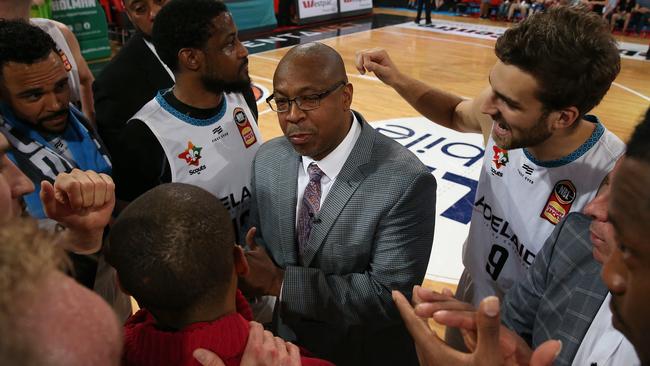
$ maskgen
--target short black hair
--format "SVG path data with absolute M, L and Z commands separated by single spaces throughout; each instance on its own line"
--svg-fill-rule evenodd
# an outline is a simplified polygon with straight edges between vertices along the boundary
M 52 51 L 57 52 L 57 46 L 51 37 L 45 32 L 38 27 L 32 25 L 22 20 L 8 20 L 0 19 L 0 77 L 6 63 L 11 62 L 26 64 L 33 64 L 43 60 L 49 56 Z
M 636 127 L 627 145 L 626 153 L 626 157 L 630 157 L 644 162 L 650 165 L 650 108 L 646 111 L 645 118 Z
M 520 23 L 508 29 L 497 41 L 495 47 L 495 54 L 504 64 L 513 65 L 529 73 L 536 79 L 538 86 L 537 96 L 547 111 L 558 110 L 575 105 L 582 116 L 599 104 L 620 71 L 620 56 L 615 40 L 601 16 L 583 6 L 556 6 L 542 13 L 533 14 Z
M 209 38 L 213 35 L 214 28 L 212 23 L 213 19 L 228 10 L 226 6 L 222 1 L 212 0 L 172 0 L 160 10 L 155 19 L 152 34 L 152 38 L 157 52 L 162 61 L 174 72 L 178 71 L 178 54 L 181 49 L 186 48 L 204 49 Z
M 220 293 L 225 294 L 231 282 L 234 263 L 233 252 L 235 241 L 233 228 L 229 213 L 215 196 L 199 187 L 181 183 L 171 183 L 157 186 L 132 202 L 117 218 L 109 233 L 109 241 L 105 250 L 105 258 L 116 270 L 121 284 L 142 306 L 151 310 L 183 311 L 197 304 L 205 298 L 211 298 Z

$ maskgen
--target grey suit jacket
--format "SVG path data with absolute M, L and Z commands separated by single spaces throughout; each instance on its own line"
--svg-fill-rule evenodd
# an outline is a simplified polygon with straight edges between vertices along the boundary
M 363 130 L 316 217 L 301 265 L 298 260 L 295 229 L 296 223 L 297 177 L 301 158 L 284 136 L 262 144 L 253 164 L 251 221 L 258 229 L 258 242 L 265 246 L 275 263 L 286 270 L 279 311 L 283 323 L 289 326 L 297 337 L 297 342 L 316 354 L 340 364 L 412 364 L 417 362 L 411 340 L 392 301 L 391 290 L 399 290 L 410 297 L 413 285 L 422 284 L 431 251 L 434 227 L 436 181 L 426 167 L 406 148 L 376 131 L 357 114 Z
M 563 344 L 561 352 L 555 361 L 555 365 L 571 365 L 581 343 L 585 335 L 607 294 L 607 289 L 600 277 L 601 265 L 594 260 L 589 235 L 590 218 L 580 213 L 571 213 L 555 229 L 548 239 L 524 278 L 508 291 L 503 301 L 502 310 L 502 322 L 521 336 L 534 348 L 548 339 L 560 339 Z

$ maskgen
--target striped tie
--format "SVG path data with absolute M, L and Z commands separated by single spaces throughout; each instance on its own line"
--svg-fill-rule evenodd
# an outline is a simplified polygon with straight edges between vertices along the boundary
M 303 197 L 299 211 L 297 227 L 297 236 L 299 257 L 302 258 L 306 246 L 310 236 L 312 226 L 313 218 L 319 211 L 320 207 L 321 189 L 320 181 L 324 173 L 314 162 L 308 166 L 308 172 L 310 180 L 305 189 Z

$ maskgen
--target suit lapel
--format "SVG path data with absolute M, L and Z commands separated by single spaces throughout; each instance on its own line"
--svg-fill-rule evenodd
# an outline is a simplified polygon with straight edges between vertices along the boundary
M 163 89 L 167 88 L 167 85 L 174 86 L 174 81 L 170 76 L 157 57 L 147 45 L 141 35 L 138 41 L 139 51 L 142 56 L 144 61 L 142 70 L 150 84 L 157 89 Z M 165 85 L 161 88 L 159 87 Z
M 282 249 L 284 260 L 284 265 L 298 265 L 298 259 L 295 241 L 296 210 L 297 200 L 297 181 L 300 156 L 295 153 L 291 146 L 291 150 L 287 160 L 281 159 L 278 165 L 279 169 L 282 173 L 278 175 L 278 181 L 276 187 L 278 187 L 277 197 L 278 197 L 276 212 L 285 214 L 279 214 L 279 230 L 277 230 Z
M 303 256 L 303 264 L 308 267 L 311 263 L 327 235 L 333 226 L 345 206 L 366 176 L 362 168 L 370 159 L 375 138 L 375 130 L 365 121 L 361 115 L 355 112 L 357 119 L 361 124 L 362 129 L 359 137 L 324 202 L 312 227 L 310 239 L 305 248 Z

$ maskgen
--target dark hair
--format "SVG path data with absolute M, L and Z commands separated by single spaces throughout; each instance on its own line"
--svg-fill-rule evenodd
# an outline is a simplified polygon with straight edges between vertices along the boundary
M 644 120 L 636 126 L 634 131 L 630 139 L 627 144 L 626 152 L 626 156 L 642 161 L 646 163 L 650 164 L 650 107 L 646 112 Z
M 214 18 L 223 13 L 228 11 L 226 6 L 223 2 L 216 0 L 172 0 L 160 10 L 155 19 L 152 34 L 153 42 L 161 60 L 174 72 L 178 70 L 178 53 L 183 48 L 193 48 L 200 49 L 204 48 L 208 40 L 213 34 L 214 28 L 212 22 Z
M 32 64 L 43 60 L 53 51 L 57 52 L 57 47 L 55 43 L 49 35 L 38 27 L 33 26 L 22 20 L 8 20 L 0 19 L 0 76 L 6 63 L 13 62 L 24 64 Z
M 116 270 L 122 286 L 144 307 L 155 310 L 165 310 L 182 311 L 196 304 L 206 296 L 225 292 L 231 281 L 233 266 L 233 250 L 235 242 L 233 228 L 229 213 L 214 195 L 198 187 L 180 183 L 162 184 L 147 192 L 132 202 L 119 216 L 111 228 L 105 254 L 106 259 Z
M 536 13 L 517 25 L 507 30 L 496 42 L 495 51 L 496 55 L 503 63 L 515 66 L 533 75 L 539 85 L 537 96 L 547 110 L 557 110 L 572 106 L 576 107 L 582 116 L 598 105 L 620 70 L 620 57 L 616 43 L 603 19 L 595 13 L 584 7 L 557 6 L 542 13 Z

